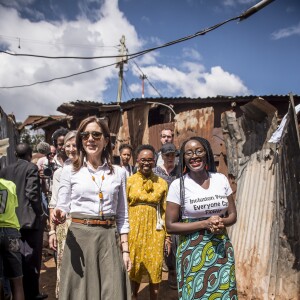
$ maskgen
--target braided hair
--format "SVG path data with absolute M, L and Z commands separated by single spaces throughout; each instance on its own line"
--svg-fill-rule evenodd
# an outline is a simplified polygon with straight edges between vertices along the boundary
M 181 215 L 184 210 L 185 198 L 184 176 L 187 172 L 188 174 L 190 170 L 188 166 L 186 165 L 184 157 L 185 150 L 185 146 L 189 141 L 194 140 L 199 142 L 204 148 L 206 153 L 206 157 L 207 171 L 209 172 L 213 172 L 213 173 L 217 172 L 213 154 L 210 144 L 205 138 L 199 137 L 191 137 L 183 143 L 180 149 L 179 162 L 179 167 L 180 187 L 180 191 L 181 211 Z

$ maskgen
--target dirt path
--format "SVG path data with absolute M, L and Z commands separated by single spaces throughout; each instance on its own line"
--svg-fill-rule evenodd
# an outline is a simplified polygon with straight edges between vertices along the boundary
M 56 272 L 55 263 L 53 257 L 50 256 L 45 259 L 43 265 L 41 272 L 40 287 L 40 292 L 48 294 L 48 300 L 55 300 L 55 292 Z M 167 273 L 163 272 L 163 280 L 160 287 L 160 299 L 167 300 L 178 300 L 177 291 L 169 288 L 167 282 Z M 149 300 L 149 289 L 147 284 L 142 284 L 139 293 L 139 299 L 144 300 Z

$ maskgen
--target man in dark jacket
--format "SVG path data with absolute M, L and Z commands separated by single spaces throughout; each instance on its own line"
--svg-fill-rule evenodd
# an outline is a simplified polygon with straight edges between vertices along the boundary
M 23 270 L 23 281 L 25 300 L 42 299 L 48 296 L 39 294 L 39 278 L 41 265 L 43 236 L 43 212 L 41 202 L 40 185 L 37 166 L 30 162 L 32 157 L 32 150 L 29 145 L 25 143 L 17 144 L 16 150 L 17 162 L 10 165 L 0 171 L 0 177 L 14 182 L 16 186 L 18 199 L 18 206 L 16 212 L 20 225 L 22 262 Z

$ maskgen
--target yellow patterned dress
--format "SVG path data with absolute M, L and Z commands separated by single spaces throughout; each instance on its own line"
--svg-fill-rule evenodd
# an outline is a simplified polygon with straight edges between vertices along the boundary
M 139 283 L 143 282 L 160 283 L 162 279 L 162 268 L 164 245 L 164 240 L 166 235 L 165 226 L 161 230 L 157 230 L 157 207 L 159 204 L 161 216 L 164 222 L 168 185 L 165 180 L 152 173 L 150 177 L 146 177 L 138 171 L 137 173 L 131 176 L 127 180 L 127 196 L 129 204 L 129 221 L 130 225 L 129 240 L 130 257 L 133 265 L 129 275 L 131 280 Z

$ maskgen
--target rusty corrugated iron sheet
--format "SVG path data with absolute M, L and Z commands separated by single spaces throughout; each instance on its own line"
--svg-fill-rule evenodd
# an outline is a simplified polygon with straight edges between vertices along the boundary
M 277 263 L 276 268 L 276 277 L 273 279 L 276 286 L 276 294 L 278 299 L 300 299 L 300 167 L 300 143 L 298 125 L 292 96 L 287 117 L 287 120 L 279 146 L 278 153 L 278 163 L 276 163 L 277 172 L 276 199 L 278 210 L 277 212 L 278 220 L 276 228 L 279 232 L 278 241 L 276 245 L 278 249 L 278 254 L 276 258 Z
M 274 107 L 262 99 L 257 99 L 244 106 L 245 114 L 236 120 L 233 111 L 225 112 L 222 116 L 222 122 L 228 157 L 229 172 L 236 177 L 237 184 L 236 203 L 238 214 L 238 221 L 229 231 L 234 246 L 236 263 L 236 271 L 239 294 L 239 299 L 298 299 L 299 291 L 299 280 L 291 266 L 287 267 L 283 274 L 279 269 L 278 259 L 281 252 L 293 256 L 288 249 L 284 249 L 280 242 L 279 220 L 278 216 L 284 211 L 279 207 L 278 190 L 278 176 L 276 170 L 275 145 L 267 142 L 277 126 L 277 120 Z M 282 283 L 283 279 L 290 280 L 287 290 Z
M 135 98 L 125 101 L 121 102 L 120 105 L 116 102 L 102 101 L 95 101 L 79 100 L 71 102 L 64 103 L 57 108 L 57 111 L 67 114 L 82 114 L 87 111 L 93 110 L 97 111 L 118 110 L 121 106 L 123 110 L 130 109 L 138 105 L 147 104 L 147 102 L 161 102 L 168 105 L 171 104 L 200 103 L 207 104 L 207 106 L 222 102 L 223 103 L 230 102 L 243 103 L 247 103 L 258 97 L 256 95 L 238 96 L 223 96 L 219 95 L 214 97 L 200 97 L 196 98 L 184 97 L 159 97 Z M 282 99 L 288 99 L 287 95 L 265 95 L 261 97 L 270 102 L 271 101 L 275 103 L 284 101 Z M 300 101 L 300 96 L 295 94 L 294 98 L 297 103 Z
M 267 141 L 275 129 L 277 124 L 277 120 L 275 114 L 275 110 L 266 103 L 261 105 L 264 100 L 258 99 L 247 104 L 244 111 L 249 112 L 240 118 L 236 119 L 233 111 L 225 112 L 222 117 L 222 124 L 224 131 L 225 140 L 227 145 L 228 163 L 229 172 L 235 176 L 237 181 L 236 203 L 238 214 L 238 222 L 229 230 L 234 247 L 236 262 L 236 272 L 239 294 L 242 299 L 267 299 L 270 291 L 270 275 L 272 260 L 272 242 L 274 238 L 272 235 L 272 227 L 274 216 L 274 195 L 275 175 L 272 169 L 273 158 L 270 152 L 270 146 Z M 257 119 L 258 114 L 260 117 L 260 123 Z M 255 111 L 260 113 L 256 114 L 250 113 Z M 267 112 L 273 111 L 273 116 Z
M 226 151 L 225 143 L 222 130 L 221 128 L 215 128 L 214 125 L 215 124 L 214 119 L 214 111 L 213 107 L 206 107 L 208 108 L 197 109 L 179 113 L 175 117 L 174 142 L 178 149 L 180 148 L 183 142 L 189 138 L 195 136 L 200 136 L 206 138 L 210 142 L 214 156 L 218 171 L 226 175 L 228 174 L 227 166 Z M 234 192 L 235 190 L 234 183 L 232 186 Z
M 224 135 L 226 135 L 226 143 L 228 162 L 228 173 L 236 177 L 238 177 L 239 170 L 241 169 L 241 165 L 245 165 L 243 160 L 247 161 L 252 154 L 263 149 L 270 149 L 270 144 L 266 142 L 269 131 L 274 132 L 277 126 L 277 119 L 273 120 L 274 116 L 276 112 L 276 108 L 262 98 L 257 98 L 242 107 L 244 114 L 241 118 L 237 118 L 234 110 L 224 112 L 221 116 L 221 122 Z
M 143 144 L 147 144 L 149 142 L 148 129 L 148 117 L 149 113 L 150 105 L 146 105 L 148 106 L 138 106 L 127 112 L 129 133 L 133 149 L 136 149 L 139 145 Z
M 177 114 L 175 117 L 175 133 L 174 131 L 176 142 L 180 145 L 187 139 L 194 136 L 200 136 L 208 139 L 211 143 L 211 139 L 213 135 L 214 123 L 214 112 L 213 107 L 207 107 L 207 108 L 191 110 Z

